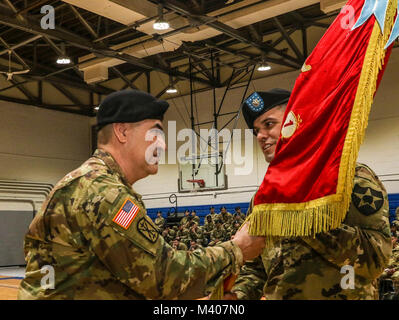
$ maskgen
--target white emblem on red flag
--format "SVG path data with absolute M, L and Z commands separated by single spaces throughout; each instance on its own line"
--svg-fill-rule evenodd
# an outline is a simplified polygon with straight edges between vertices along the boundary
M 117 214 L 115 216 L 112 221 L 114 222 L 125 229 L 128 229 L 130 225 L 136 216 L 140 209 L 140 208 L 127 198 L 126 200 L 119 210 Z

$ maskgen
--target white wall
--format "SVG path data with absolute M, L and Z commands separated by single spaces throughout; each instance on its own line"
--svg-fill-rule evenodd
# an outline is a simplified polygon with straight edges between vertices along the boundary
M 358 161 L 368 164 L 381 178 L 389 193 L 399 193 L 399 48 L 395 48 L 393 52 L 373 105 L 364 142 L 359 153 Z M 234 175 L 234 165 L 227 165 L 226 170 L 228 177 L 229 190 L 215 192 L 209 192 L 193 194 L 178 194 L 179 205 L 197 205 L 248 202 L 256 189 L 263 179 L 267 166 L 254 138 L 254 161 L 252 173 L 246 176 L 240 176 Z M 138 182 L 134 185 L 135 190 L 143 195 L 148 208 L 163 207 L 169 207 L 168 196 L 172 193 L 177 193 L 178 165 L 160 164 L 159 174 Z M 177 120 L 177 131 L 185 127 L 190 127 L 190 96 L 169 100 L 170 106 L 164 122 L 166 127 L 168 121 Z M 255 90 L 266 90 L 276 87 L 292 90 L 299 72 L 291 72 L 253 81 L 248 91 L 247 96 Z M 213 98 L 212 91 L 196 94 L 194 103 L 198 108 L 198 122 L 211 121 L 213 117 Z M 221 112 L 229 112 L 238 110 L 245 88 L 239 88 L 229 91 Z M 242 115 L 236 128 L 247 128 Z M 225 89 L 217 89 L 217 103 L 221 98 Z M 209 124 L 201 128 L 210 128 Z M 221 124 L 227 121 L 225 120 L 220 120 Z
M 83 116 L 43 109 L 35 107 L 8 102 L 0 101 L 0 135 L 1 139 L 0 148 L 0 179 L 54 184 L 66 174 L 76 168 L 90 156 L 90 133 L 89 118 Z M 35 196 L 18 194 L 14 197 L 33 198 L 40 203 L 44 196 Z M 15 210 L 15 203 L 0 203 L 0 207 Z M 20 210 L 25 210 L 27 203 L 16 205 Z M 5 192 L 0 192 L 0 197 L 5 196 Z

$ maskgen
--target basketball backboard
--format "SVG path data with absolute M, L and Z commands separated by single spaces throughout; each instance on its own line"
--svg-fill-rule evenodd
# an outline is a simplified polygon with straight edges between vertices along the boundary
M 225 173 L 225 166 L 223 163 L 223 154 L 203 154 L 190 157 L 183 157 L 179 162 L 179 173 L 178 186 L 179 192 L 187 192 L 206 191 L 227 189 L 227 177 Z

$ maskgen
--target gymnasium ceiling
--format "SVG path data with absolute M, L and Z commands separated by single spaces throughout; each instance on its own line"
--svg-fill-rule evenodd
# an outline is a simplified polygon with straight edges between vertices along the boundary
M 0 0 L 0 90 L 0 99 L 35 106 L 91 116 L 95 114 L 95 108 L 104 96 L 116 90 L 127 88 L 138 88 L 164 99 L 231 85 L 237 85 L 247 82 L 254 67 L 265 61 L 271 66 L 271 70 L 264 72 L 254 71 L 252 77 L 255 79 L 300 69 L 305 59 L 317 43 L 337 14 L 344 1 L 286 0 L 168 0 L 162 1 L 164 17 L 170 24 L 170 29 L 161 32 L 153 30 L 152 25 L 158 17 L 159 0 L 4 0 Z M 45 5 L 51 5 L 55 10 L 55 29 L 42 29 L 40 23 L 43 16 L 40 9 Z M 72 60 L 71 65 L 57 65 L 56 61 L 63 49 Z M 10 66 L 12 71 L 30 70 L 23 74 L 13 74 L 12 79 L 6 80 Z M 165 93 L 171 82 L 179 91 L 175 94 Z

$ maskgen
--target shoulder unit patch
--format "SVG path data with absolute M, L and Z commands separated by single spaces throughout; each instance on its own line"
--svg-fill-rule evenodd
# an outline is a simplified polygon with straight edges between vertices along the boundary
M 140 233 L 148 240 L 153 243 L 154 243 L 157 241 L 159 234 L 157 229 L 145 218 L 141 218 L 137 224 L 137 228 Z
M 363 214 L 367 216 L 371 215 L 379 211 L 383 205 L 384 201 L 383 193 L 379 191 L 375 190 L 370 187 L 362 187 L 356 184 L 352 193 L 352 201 L 357 209 Z

